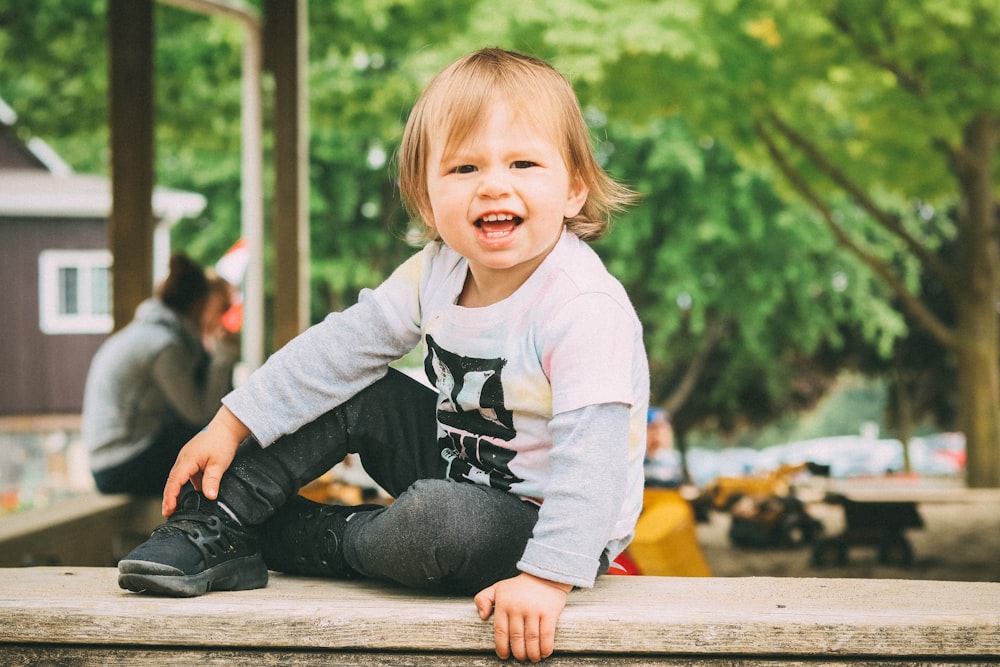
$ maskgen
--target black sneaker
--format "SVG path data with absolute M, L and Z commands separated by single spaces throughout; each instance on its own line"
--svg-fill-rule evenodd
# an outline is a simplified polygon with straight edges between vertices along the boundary
M 301 496 L 295 496 L 259 527 L 259 539 L 264 560 L 270 569 L 290 574 L 338 578 L 353 578 L 359 575 L 344 562 L 342 547 L 343 536 L 351 516 L 359 512 L 383 509 L 382 505 L 370 504 L 355 506 L 333 505 L 314 502 Z
M 119 562 L 119 587 L 132 591 L 176 597 L 194 597 L 213 590 L 247 590 L 266 586 L 268 578 L 267 568 L 261 555 L 255 532 L 241 527 L 221 510 L 215 501 L 211 501 L 187 485 L 182 491 L 178 510 L 153 531 L 149 539 L 137 547 Z

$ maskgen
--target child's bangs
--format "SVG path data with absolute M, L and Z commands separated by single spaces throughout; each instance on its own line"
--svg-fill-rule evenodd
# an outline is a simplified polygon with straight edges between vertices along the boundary
M 446 138 L 445 151 L 450 152 L 457 149 L 477 129 L 481 126 L 494 105 L 501 103 L 518 113 L 521 120 L 531 124 L 551 137 L 561 147 L 565 142 L 565 132 L 562 126 L 562 105 L 553 93 L 551 80 L 541 81 L 533 72 L 493 70 L 453 79 L 442 97 L 441 130 Z

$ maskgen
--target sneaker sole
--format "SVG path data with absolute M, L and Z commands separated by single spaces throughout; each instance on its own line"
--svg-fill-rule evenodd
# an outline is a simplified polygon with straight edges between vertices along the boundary
M 134 592 L 177 597 L 196 597 L 211 591 L 231 591 L 256 589 L 265 587 L 268 580 L 268 570 L 261 555 L 257 554 L 252 556 L 227 561 L 197 574 L 188 575 L 180 574 L 156 574 L 149 571 L 164 568 L 161 564 L 142 561 L 132 561 L 124 560 L 119 563 L 119 571 L 118 584 L 120 588 Z

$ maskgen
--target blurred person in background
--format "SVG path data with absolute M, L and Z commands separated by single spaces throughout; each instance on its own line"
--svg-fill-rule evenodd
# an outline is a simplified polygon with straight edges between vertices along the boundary
M 100 493 L 156 497 L 162 493 L 168 474 L 181 447 L 209 421 L 221 405 L 221 399 L 232 387 L 232 372 L 240 354 L 237 338 L 222 327 L 222 317 L 232 303 L 234 287 L 179 252 L 171 257 L 169 275 L 157 289 L 155 296 L 140 304 L 132 321 L 105 341 L 94 356 L 87 377 L 83 403 L 82 440 L 87 449 L 91 472 Z
M 673 429 L 666 411 L 657 407 L 653 407 L 648 410 L 647 417 L 647 439 L 644 469 L 647 487 L 675 488 L 681 486 L 684 478 L 683 469 L 679 453 L 674 447 L 674 438 Z

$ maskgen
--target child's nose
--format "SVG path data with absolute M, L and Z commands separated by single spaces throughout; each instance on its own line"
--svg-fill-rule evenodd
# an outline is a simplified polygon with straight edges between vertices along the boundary
M 495 198 L 505 196 L 511 192 L 510 182 L 506 170 L 484 170 L 481 177 L 478 192 L 479 196 L 489 198 Z

